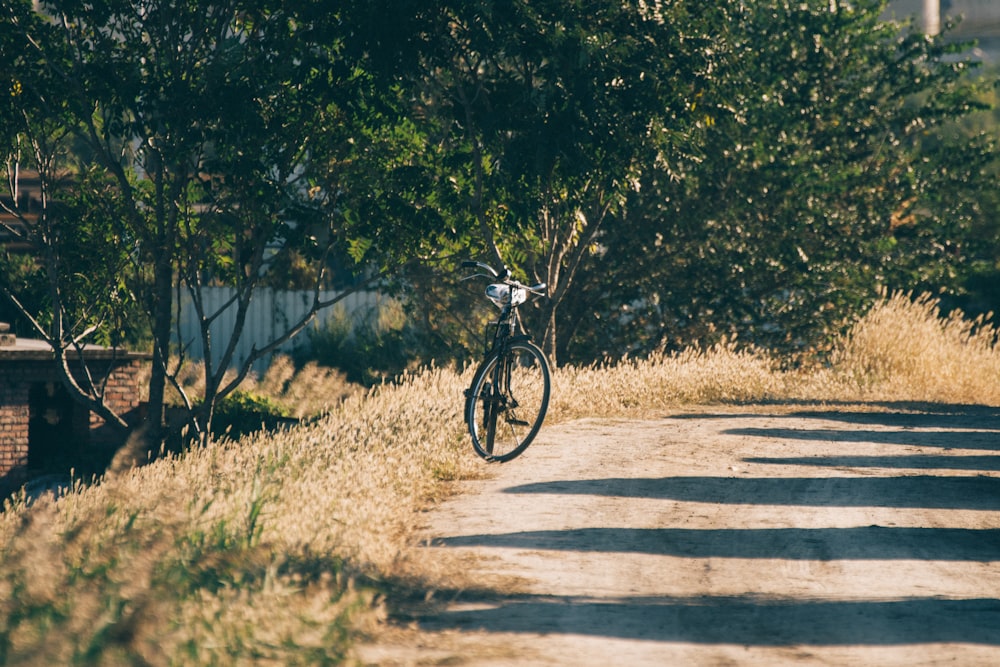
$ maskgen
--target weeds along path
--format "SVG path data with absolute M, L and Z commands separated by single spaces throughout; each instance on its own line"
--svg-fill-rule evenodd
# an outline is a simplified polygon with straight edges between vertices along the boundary
M 491 469 L 492 479 L 466 483 L 463 492 L 428 514 L 426 555 L 445 569 L 450 586 L 398 624 L 384 642 L 358 651 L 368 664 L 529 665 L 877 665 L 1000 665 L 1000 410 L 938 406 L 860 406 L 821 411 L 768 406 L 729 411 L 710 409 L 643 421 L 583 420 L 546 428 L 522 458 Z

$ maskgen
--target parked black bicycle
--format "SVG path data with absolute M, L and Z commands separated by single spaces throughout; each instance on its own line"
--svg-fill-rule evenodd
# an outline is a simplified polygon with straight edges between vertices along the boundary
M 485 356 L 466 392 L 465 417 L 476 453 L 487 461 L 504 462 L 517 457 L 528 447 L 538 433 L 547 410 L 551 387 L 549 364 L 541 349 L 525 333 L 518 314 L 518 307 L 527 301 L 529 295 L 545 295 L 546 284 L 527 286 L 513 279 L 505 267 L 500 271 L 480 262 L 466 261 L 461 266 L 479 268 L 486 272 L 467 276 L 464 280 L 480 277 L 493 281 L 486 288 L 485 293 L 492 303 L 501 309 L 498 320 L 487 325 L 485 340 Z

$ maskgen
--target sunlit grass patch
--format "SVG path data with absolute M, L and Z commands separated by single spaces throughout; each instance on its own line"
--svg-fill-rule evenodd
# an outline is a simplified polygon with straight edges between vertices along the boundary
M 796 378 L 795 388 L 801 394 L 813 399 L 845 400 L 918 401 L 964 404 L 1000 405 L 1000 351 L 997 347 L 997 330 L 982 317 L 968 320 L 960 311 L 941 314 L 939 301 L 926 294 L 917 297 L 898 293 L 885 296 L 837 342 L 827 368 Z
M 262 658 L 281 664 L 318 664 L 317 655 L 342 655 L 344 638 L 379 614 L 377 582 L 397 567 L 418 510 L 440 494 L 442 470 L 453 480 L 477 469 L 463 451 L 460 405 L 442 398 L 461 382 L 452 372 L 429 370 L 398 385 L 350 397 L 313 423 L 273 435 L 259 434 L 236 443 L 221 442 L 113 476 L 96 485 L 81 485 L 57 501 L 44 498 L 29 508 L 24 501 L 10 503 L 0 520 L 0 594 L 0 663 L 28 656 L 56 665 L 95 656 L 112 661 L 130 654 L 154 664 L 233 664 Z
M 597 365 L 585 368 L 562 367 L 555 375 L 551 418 L 558 419 L 585 416 L 623 416 L 665 409 L 676 405 L 714 403 L 742 403 L 773 399 L 782 393 L 784 379 L 768 355 L 757 349 L 742 349 L 728 342 L 706 349 L 689 349 L 675 354 L 659 353 L 647 359 Z
M 450 577 L 444 565 L 421 562 L 413 545 L 422 525 L 421 512 L 455 490 L 454 481 L 487 475 L 495 469 L 472 455 L 461 410 L 472 370 L 428 368 L 372 390 L 346 390 L 337 373 L 280 365 L 250 388 L 274 400 L 298 405 L 308 420 L 293 428 L 215 443 L 138 468 L 118 467 L 98 484 L 79 481 L 58 499 L 43 497 L 30 507 L 24 497 L 10 501 L 0 518 L 0 664 L 321 664 L 342 661 L 353 640 L 378 626 L 385 601 Z M 838 342 L 829 358 L 789 371 L 764 351 L 728 344 L 618 363 L 554 370 L 552 403 L 543 430 L 573 418 L 661 415 L 681 406 L 782 401 L 927 401 L 1000 405 L 1000 359 L 992 327 L 954 313 L 942 317 L 933 298 L 885 297 Z

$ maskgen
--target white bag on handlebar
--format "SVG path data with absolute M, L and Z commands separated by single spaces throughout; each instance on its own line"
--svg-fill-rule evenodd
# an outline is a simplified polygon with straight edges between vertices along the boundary
M 526 291 L 521 288 L 515 288 L 511 290 L 510 286 L 502 283 L 495 283 L 487 286 L 486 291 L 486 295 L 496 306 L 501 308 L 509 303 L 515 306 L 519 305 L 525 302 L 526 298 Z

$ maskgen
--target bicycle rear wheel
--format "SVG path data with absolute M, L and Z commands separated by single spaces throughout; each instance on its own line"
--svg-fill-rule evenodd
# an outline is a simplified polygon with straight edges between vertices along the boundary
M 525 450 L 537 434 L 546 413 L 551 389 L 550 371 L 545 356 L 537 346 L 528 341 L 517 341 L 507 345 L 506 350 L 490 355 L 477 370 L 470 388 L 466 415 L 473 446 L 477 454 L 488 461 L 504 462 L 513 459 Z

